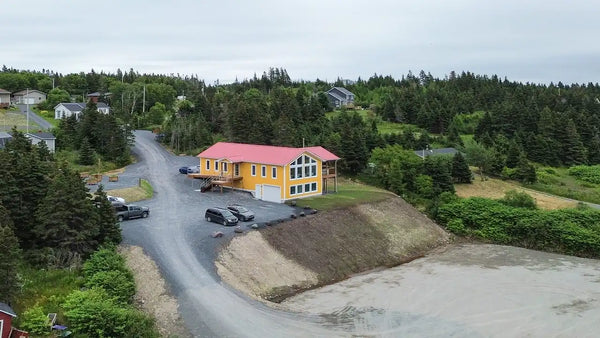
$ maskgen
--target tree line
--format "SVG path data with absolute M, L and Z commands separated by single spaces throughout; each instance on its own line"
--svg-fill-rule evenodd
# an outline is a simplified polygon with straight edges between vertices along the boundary
M 101 245 L 109 243 L 119 243 L 121 239 L 121 231 L 113 209 L 101 186 L 92 197 L 78 172 L 73 171 L 67 163 L 57 163 L 43 142 L 33 146 L 22 132 L 12 129 L 13 138 L 0 153 L 0 234 L 0 267 L 2 271 L 0 279 L 0 301 L 9 302 L 18 290 L 17 266 L 24 260 L 33 265 L 47 267 L 66 267 L 78 265 Z

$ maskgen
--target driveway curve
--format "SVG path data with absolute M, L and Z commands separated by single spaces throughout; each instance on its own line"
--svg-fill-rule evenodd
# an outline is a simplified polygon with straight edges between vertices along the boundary
M 134 152 L 138 158 L 135 168 L 142 178 L 148 179 L 154 188 L 155 196 L 145 204 L 151 208 L 150 218 L 122 222 L 124 243 L 143 247 L 146 253 L 154 259 L 178 301 L 180 310 L 186 326 L 194 337 L 272 337 L 347 336 L 348 332 L 325 324 L 319 316 L 303 315 L 277 310 L 250 299 L 222 283 L 215 271 L 214 262 L 218 246 L 225 242 L 228 236 L 234 236 L 233 229 L 204 221 L 205 207 L 233 203 L 243 203 L 255 210 L 258 222 L 287 217 L 294 211 L 290 206 L 254 200 L 248 193 L 227 191 L 202 193 L 197 190 L 197 182 L 178 173 L 178 166 L 197 164 L 197 158 L 186 156 L 176 156 L 164 150 L 154 139 L 151 132 L 137 131 Z M 224 238 L 213 239 L 210 235 L 216 230 L 224 232 Z M 248 223 L 243 228 L 249 230 Z

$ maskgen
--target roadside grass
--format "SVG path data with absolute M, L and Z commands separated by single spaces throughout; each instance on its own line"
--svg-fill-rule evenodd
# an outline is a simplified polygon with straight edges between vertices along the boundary
M 393 194 L 385 190 L 372 186 L 367 185 L 344 178 L 338 178 L 338 192 L 328 193 L 324 195 L 296 200 L 296 205 L 300 207 L 310 207 L 319 210 L 331 210 L 355 205 L 363 203 L 381 201 L 394 196 Z M 332 184 L 329 189 L 333 189 Z
M 56 128 L 59 126 L 60 120 L 55 119 L 54 116 L 54 112 L 46 110 L 40 110 L 36 107 L 32 109 L 34 112 L 45 120 L 52 125 L 52 128 Z
M 68 294 L 75 290 L 79 290 L 83 285 L 83 279 L 78 269 L 35 269 L 31 267 L 25 266 L 20 269 L 20 274 L 23 282 L 22 291 L 13 305 L 14 310 L 20 314 L 29 309 L 37 305 L 42 306 L 47 313 L 59 313 L 59 322 L 64 322 L 61 311 L 61 306 Z M 17 317 L 17 325 L 19 318 Z
M 17 130 L 24 131 L 27 129 L 27 117 L 19 112 L 4 109 L 0 109 L 0 125 L 3 130 L 9 132 L 15 125 L 17 128 Z M 35 123 L 30 119 L 29 122 L 29 130 L 35 130 L 40 129 L 39 125 Z
M 128 202 L 135 202 L 152 198 L 153 194 L 153 189 L 149 182 L 143 179 L 141 181 L 141 186 L 132 187 L 119 189 L 106 190 L 106 194 L 114 196 L 124 198 Z
M 538 181 L 530 186 L 532 189 L 564 197 L 591 203 L 600 204 L 600 184 L 596 184 L 582 181 L 568 174 L 568 168 L 546 167 L 539 167 L 536 171 L 538 177 Z
M 525 192 L 533 198 L 539 208 L 550 210 L 576 207 L 577 203 L 576 202 L 568 201 L 556 196 L 552 196 L 527 188 L 525 188 L 518 183 L 509 181 L 503 181 L 499 179 L 489 178 L 483 182 L 480 177 L 476 175 L 472 184 L 455 184 L 455 188 L 457 196 L 466 198 L 471 197 L 481 197 L 495 199 L 503 198 L 506 192 L 513 190 Z

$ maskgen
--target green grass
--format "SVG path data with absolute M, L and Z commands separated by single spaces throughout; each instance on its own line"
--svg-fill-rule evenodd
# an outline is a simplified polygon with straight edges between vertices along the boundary
M 370 124 L 369 119 L 375 119 L 378 130 L 380 134 L 385 134 L 400 133 L 409 128 L 420 130 L 420 128 L 415 125 L 410 124 L 398 123 L 386 121 L 382 121 L 380 117 L 377 116 L 370 110 L 363 109 L 355 111 L 366 121 Z M 335 111 L 329 112 L 326 113 L 326 117 L 330 119 L 335 117 L 340 114 L 340 109 Z M 416 135 L 417 137 L 420 135 Z
M 338 193 L 329 193 L 324 195 L 296 200 L 296 205 L 302 207 L 309 206 L 318 210 L 329 210 L 346 207 L 363 203 L 380 201 L 389 198 L 393 195 L 389 192 L 379 188 L 343 179 L 338 179 Z M 333 190 L 333 183 L 329 188 Z
M 536 190 L 581 201 L 600 204 L 600 184 L 595 184 L 578 180 L 574 177 L 568 174 L 568 168 L 542 167 L 537 169 L 538 182 L 526 187 Z
M 0 130 L 9 131 L 11 130 L 13 126 L 16 126 L 18 131 L 25 131 L 27 128 L 27 119 L 25 115 L 15 111 L 3 109 L 0 109 Z M 35 130 L 40 129 L 39 125 L 35 123 L 30 119 L 29 122 L 29 130 Z
M 54 112 L 45 110 L 40 110 L 36 107 L 33 109 L 35 113 L 52 125 L 53 129 L 54 128 L 58 127 L 60 120 L 55 119 L 54 116 Z
M 60 269 L 36 269 L 29 267 L 24 267 L 19 271 L 23 282 L 22 292 L 13 304 L 13 308 L 18 314 L 22 314 L 26 310 L 31 308 L 37 304 L 43 307 L 46 312 L 50 312 L 59 313 L 59 318 L 61 318 L 61 305 L 68 294 L 81 288 L 83 284 L 83 279 L 78 270 Z
M 147 199 L 149 199 L 153 197 L 153 188 L 150 183 L 146 180 L 144 179 L 140 179 L 141 187 L 143 189 Z

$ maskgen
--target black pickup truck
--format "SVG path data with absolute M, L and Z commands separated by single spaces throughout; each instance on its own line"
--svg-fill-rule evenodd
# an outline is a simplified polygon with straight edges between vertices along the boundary
M 148 217 L 149 213 L 149 208 L 145 206 L 140 206 L 128 204 L 122 204 L 118 205 L 115 205 L 115 209 L 117 218 L 120 222 L 127 219 L 138 218 L 144 218 Z

